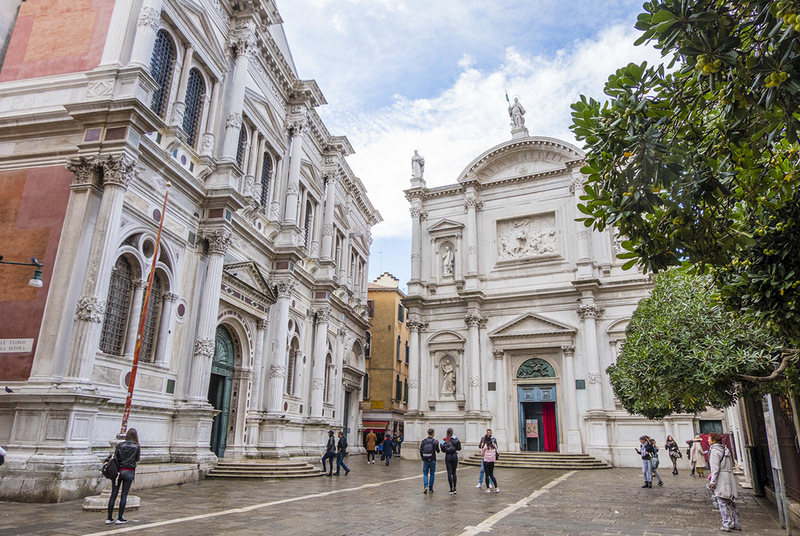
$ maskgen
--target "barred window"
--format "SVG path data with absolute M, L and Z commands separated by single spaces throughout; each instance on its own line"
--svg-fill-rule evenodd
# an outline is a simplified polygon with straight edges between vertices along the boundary
M 158 85 L 152 96 L 151 109 L 163 119 L 166 115 L 171 83 L 176 55 L 175 49 L 168 35 L 164 30 L 160 30 L 157 35 L 151 59 L 151 73 L 153 77 Z
M 272 163 L 272 161 L 269 154 L 265 152 L 263 156 L 262 171 L 260 180 L 261 184 L 261 188 L 260 203 L 262 207 L 266 207 L 269 199 L 269 192 Z
M 162 305 L 163 291 L 163 287 L 160 277 L 155 277 L 149 301 L 145 324 L 141 342 L 140 357 L 141 361 L 150 363 L 154 361 L 155 341 Z
M 312 220 L 313 216 L 312 209 L 312 205 L 310 201 L 307 201 L 306 206 L 304 225 L 304 245 L 308 250 L 310 247 L 310 236 Z
M 326 358 L 324 378 L 324 384 L 323 399 L 326 403 L 330 401 L 330 378 L 332 366 L 332 359 L 329 353 Z
M 298 346 L 297 341 L 293 340 L 289 350 L 286 377 L 286 394 L 291 396 L 294 395 L 295 387 L 295 375 Z
M 199 71 L 195 68 L 190 71 L 185 100 L 185 110 L 183 122 L 183 129 L 187 136 L 187 143 L 193 147 L 196 145 L 199 126 L 202 113 L 203 103 L 205 95 L 205 83 Z
M 248 138 L 245 126 L 242 123 L 240 130 L 238 141 L 236 157 L 236 162 L 241 169 L 244 165 L 244 160 L 247 142 L 247 138 Z
M 108 294 L 106 302 L 106 312 L 100 340 L 100 350 L 105 353 L 113 355 L 122 355 L 124 341 L 130 313 L 130 306 L 132 287 L 132 268 L 130 262 L 121 256 L 117 261 L 112 271 Z

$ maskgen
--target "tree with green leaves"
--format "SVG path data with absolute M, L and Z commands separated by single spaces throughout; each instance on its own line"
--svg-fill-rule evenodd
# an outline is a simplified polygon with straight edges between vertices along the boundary
M 573 132 L 587 147 L 585 194 L 580 205 L 585 224 L 600 230 L 614 224 L 625 238 L 627 266 L 639 262 L 649 271 L 658 272 L 673 266 L 691 266 L 696 273 L 709 275 L 720 300 L 732 310 L 756 318 L 781 341 L 779 374 L 767 374 L 768 379 L 781 378 L 787 369 L 797 378 L 797 350 L 800 340 L 800 147 L 797 133 L 800 128 L 800 2 L 760 0 L 654 0 L 645 3 L 636 25 L 643 33 L 637 44 L 650 43 L 662 52 L 663 65 L 630 64 L 611 75 L 604 89 L 609 99 L 603 102 L 583 97 L 573 105 Z
M 716 300 L 716 290 L 710 277 L 693 275 L 682 269 L 673 269 L 657 274 L 652 294 L 640 302 L 628 325 L 626 339 L 616 363 L 607 369 L 615 393 L 626 410 L 652 418 L 660 418 L 673 413 L 704 411 L 708 407 L 725 408 L 743 394 L 760 394 L 766 383 L 757 380 L 771 374 L 780 363 L 780 342 L 770 330 L 765 328 L 760 320 L 751 315 L 734 315 Z M 768 384 L 772 391 L 786 380 Z

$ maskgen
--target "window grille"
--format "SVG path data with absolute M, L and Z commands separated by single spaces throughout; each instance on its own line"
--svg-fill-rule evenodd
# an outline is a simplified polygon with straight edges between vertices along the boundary
M 241 124 L 237 148 L 236 161 L 241 169 L 244 165 L 244 159 L 247 142 L 247 135 L 246 128 Z M 248 170 L 244 170 L 245 172 Z
M 287 365 L 286 393 L 288 395 L 294 395 L 294 379 L 296 364 L 296 350 L 293 345 L 289 350 L 289 357 Z
M 170 39 L 165 31 L 162 30 L 158 32 L 151 59 L 151 73 L 153 77 L 158 85 L 152 96 L 151 109 L 162 118 L 166 117 L 167 108 L 170 90 L 170 85 L 173 74 L 173 68 L 176 57 L 175 49 Z
M 155 278 L 149 301 L 147 314 L 141 342 L 140 356 L 140 360 L 144 362 L 154 362 L 155 339 L 161 311 L 163 294 L 160 280 Z
M 202 77 L 197 69 L 193 69 L 190 71 L 185 100 L 185 110 L 183 124 L 183 129 L 187 136 L 187 143 L 191 146 L 195 146 L 197 141 L 197 137 L 202 111 L 205 92 L 205 84 Z
M 330 390 L 330 374 L 332 366 L 332 360 L 330 354 L 326 358 L 324 378 L 324 384 L 323 399 L 325 402 L 329 402 Z
M 261 184 L 261 190 L 260 203 L 262 207 L 266 207 L 269 199 L 269 192 L 271 172 L 272 162 L 269 154 L 265 152 L 263 156 L 262 171 L 260 180 Z
M 106 306 L 105 317 L 100 340 L 100 350 L 105 353 L 113 355 L 122 355 L 124 341 L 127 329 L 129 316 L 132 286 L 132 269 L 130 263 L 124 257 L 120 257 L 112 270 Z
M 306 249 L 310 249 L 310 236 L 312 217 L 312 205 L 310 201 L 307 201 L 306 206 L 304 226 L 304 244 Z

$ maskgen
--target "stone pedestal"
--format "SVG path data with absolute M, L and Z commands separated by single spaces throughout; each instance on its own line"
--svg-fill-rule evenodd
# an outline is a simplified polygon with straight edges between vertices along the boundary
M 82 509 L 88 511 L 106 511 L 107 509 L 110 498 L 112 485 L 110 481 L 106 479 L 106 486 L 100 494 L 100 495 L 89 496 L 84 498 Z M 127 498 L 125 510 L 134 509 L 138 509 L 140 506 L 140 498 L 137 496 L 129 494 Z M 118 512 L 119 502 L 120 498 L 118 493 L 118 495 L 115 506 L 115 512 Z

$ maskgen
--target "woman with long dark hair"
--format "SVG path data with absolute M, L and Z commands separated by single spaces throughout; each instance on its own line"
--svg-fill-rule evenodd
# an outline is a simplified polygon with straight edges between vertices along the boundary
M 501 490 L 499 490 L 496 478 L 494 472 L 495 461 L 497 460 L 497 449 L 496 445 L 493 441 L 489 440 L 484 442 L 482 447 L 481 452 L 487 485 L 487 493 L 491 492 L 490 485 L 490 481 L 495 489 L 496 494 Z
M 116 446 L 114 455 L 119 468 L 119 473 L 116 479 L 112 481 L 112 490 L 108 505 L 108 517 L 104 524 L 115 524 L 119 525 L 127 523 L 123 516 L 129 491 L 135 475 L 135 469 L 140 457 L 140 450 L 138 434 L 135 428 L 131 428 L 127 432 L 125 440 Z M 113 518 L 113 511 L 117 496 L 121 487 L 121 492 L 118 515 L 116 522 Z
M 673 466 L 673 470 L 672 475 L 678 475 L 677 464 L 677 460 L 682 457 L 679 446 L 672 436 L 668 434 L 665 444 L 665 450 L 667 450 Z
M 456 471 L 458 463 L 458 456 L 457 452 L 461 450 L 461 444 L 459 439 L 454 436 L 453 428 L 447 428 L 446 436 L 441 443 L 441 451 L 445 453 L 445 462 L 450 489 L 449 493 L 453 495 L 457 494 L 457 482 Z

